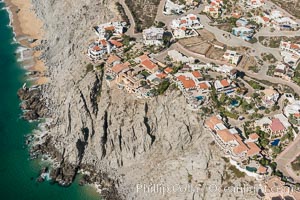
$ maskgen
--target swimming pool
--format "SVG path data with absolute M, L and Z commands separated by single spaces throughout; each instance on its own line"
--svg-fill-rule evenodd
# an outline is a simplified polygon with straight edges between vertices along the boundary
M 203 100 L 204 97 L 202 96 L 197 96 L 196 98 L 198 101 Z
M 273 146 L 279 146 L 280 144 L 280 139 L 276 139 L 272 141 L 271 144 Z

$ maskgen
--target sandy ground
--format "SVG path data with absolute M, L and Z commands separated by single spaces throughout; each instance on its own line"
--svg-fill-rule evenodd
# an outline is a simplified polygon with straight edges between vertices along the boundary
M 31 7 L 31 0 L 5 0 L 6 4 L 11 10 L 13 19 L 12 24 L 14 28 L 14 32 L 16 33 L 16 37 L 20 44 L 24 46 L 29 48 L 33 48 L 34 46 L 39 45 L 44 35 L 44 32 L 42 28 L 43 24 L 41 20 L 37 17 Z M 45 77 L 44 74 L 46 70 L 46 66 L 44 65 L 43 61 L 39 59 L 41 52 L 34 52 L 32 56 L 35 64 L 28 69 L 31 71 L 36 71 L 40 74 L 36 81 L 32 84 L 44 84 L 48 82 L 48 78 Z M 27 40 L 32 39 L 37 40 L 32 43 Z

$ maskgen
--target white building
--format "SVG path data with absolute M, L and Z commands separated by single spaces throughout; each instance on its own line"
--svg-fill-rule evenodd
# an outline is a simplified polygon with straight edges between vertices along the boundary
M 242 55 L 238 54 L 236 51 L 226 50 L 225 54 L 223 56 L 224 59 L 228 62 L 234 65 L 238 65 L 238 64 L 242 57 Z
M 176 38 L 180 38 L 196 36 L 199 34 L 194 30 L 200 29 L 204 27 L 200 22 L 200 18 L 193 14 L 187 14 L 189 15 L 176 19 L 172 20 L 171 25 L 171 27 L 173 31 L 173 36 Z
M 163 45 L 163 41 L 164 29 L 162 28 L 151 27 L 151 28 L 143 30 L 143 36 L 144 44 L 147 45 L 152 45 L 159 46 Z
M 192 57 L 188 57 L 175 50 L 170 50 L 169 52 L 168 50 L 168 55 L 172 60 L 176 62 L 189 63 L 194 63 L 195 59 Z
M 166 15 L 177 14 L 182 14 L 184 12 L 185 6 L 186 5 L 180 5 L 175 3 L 170 0 L 167 0 L 165 4 L 164 11 L 162 12 Z
M 108 39 L 110 35 L 110 33 L 115 36 L 121 36 L 125 31 L 127 26 L 126 22 L 108 22 L 94 27 L 96 33 L 100 40 L 101 39 Z

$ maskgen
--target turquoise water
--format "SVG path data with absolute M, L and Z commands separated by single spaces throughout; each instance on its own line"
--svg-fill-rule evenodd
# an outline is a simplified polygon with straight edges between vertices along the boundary
M 21 112 L 19 108 L 19 101 L 16 94 L 19 87 L 21 87 L 24 82 L 24 72 L 16 61 L 15 52 L 17 48 L 17 44 L 12 44 L 13 38 L 12 29 L 8 27 L 9 21 L 8 13 L 4 10 L 3 11 L 4 4 L 0 2 L 0 88 L 1 92 L 0 105 L 0 132 L 1 136 L 0 143 L 0 180 L 1 199 L 6 200 L 51 200 L 63 200 L 67 199 L 78 200 L 89 200 L 100 199 L 93 188 L 88 186 L 81 187 L 75 183 L 71 186 L 67 188 L 61 187 L 57 185 L 52 185 L 48 182 L 38 183 L 35 180 L 38 174 L 40 161 L 28 161 L 28 149 L 24 148 L 24 135 L 28 134 L 35 128 L 34 124 L 31 124 L 20 119 Z

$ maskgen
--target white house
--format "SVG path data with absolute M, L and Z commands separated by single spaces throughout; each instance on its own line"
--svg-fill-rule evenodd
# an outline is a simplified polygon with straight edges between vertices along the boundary
M 228 62 L 234 65 L 238 65 L 238 64 L 242 57 L 243 56 L 239 54 L 235 51 L 227 50 L 226 51 L 223 56 L 224 59 Z
M 151 27 L 151 28 L 143 30 L 143 36 L 144 44 L 147 45 L 152 45 L 159 46 L 163 45 L 163 41 L 164 29 L 162 28 Z
M 186 5 L 180 5 L 175 3 L 170 0 L 167 0 L 165 4 L 163 13 L 166 15 L 177 14 L 182 14 L 184 12 L 185 6 Z

